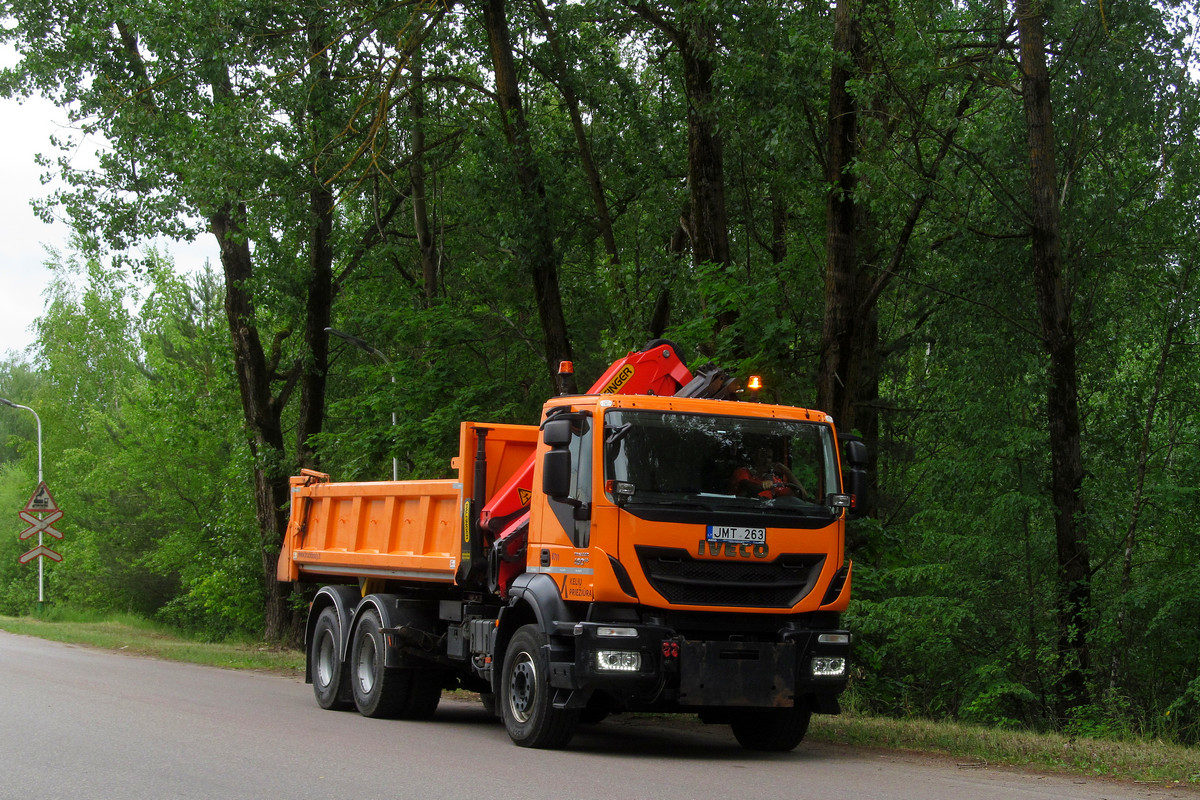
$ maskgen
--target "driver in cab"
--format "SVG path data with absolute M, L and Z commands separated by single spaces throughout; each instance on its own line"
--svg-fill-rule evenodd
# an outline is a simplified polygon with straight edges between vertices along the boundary
M 770 448 L 764 446 L 756 449 L 752 465 L 738 467 L 734 472 L 731 480 L 734 493 L 744 497 L 757 497 L 768 499 L 779 497 L 794 496 L 807 499 L 808 493 L 785 464 L 773 460 Z

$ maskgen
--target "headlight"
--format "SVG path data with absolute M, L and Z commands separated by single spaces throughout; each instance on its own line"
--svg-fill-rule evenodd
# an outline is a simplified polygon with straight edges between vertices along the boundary
M 635 672 L 640 670 L 641 662 L 641 653 L 631 651 L 613 651 L 604 650 L 596 652 L 596 665 L 598 670 L 609 671 Z
M 811 666 L 813 677 L 839 677 L 845 674 L 846 668 L 846 659 L 843 657 L 833 657 L 819 656 L 812 659 Z

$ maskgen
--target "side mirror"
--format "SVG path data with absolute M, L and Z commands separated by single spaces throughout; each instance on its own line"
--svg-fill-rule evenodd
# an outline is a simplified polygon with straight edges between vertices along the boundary
M 865 517 L 868 513 L 868 478 L 867 469 L 869 462 L 869 454 L 865 443 L 859 439 L 846 437 L 840 441 L 843 456 L 847 466 L 843 476 L 844 491 L 853 498 L 853 503 L 847 510 L 847 516 L 852 519 Z
M 555 449 L 544 454 L 542 468 L 542 488 L 545 495 L 552 498 L 565 498 L 570 494 L 571 474 L 571 453 L 565 449 Z M 569 435 L 570 423 L 566 422 L 566 426 Z M 547 435 L 550 427 L 547 426 Z
M 553 419 L 546 421 L 543 425 L 543 442 L 552 447 L 562 447 L 570 444 L 572 436 L 572 419 Z
M 868 462 L 868 453 L 866 445 L 862 440 L 850 438 L 852 439 L 844 439 L 842 443 L 846 460 L 852 467 L 857 467 L 862 468 L 867 466 Z

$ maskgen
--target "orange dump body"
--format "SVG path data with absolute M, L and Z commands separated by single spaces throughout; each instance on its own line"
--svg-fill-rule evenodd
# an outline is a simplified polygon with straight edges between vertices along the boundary
M 291 478 L 292 498 L 291 516 L 278 562 L 277 576 L 280 581 L 297 581 L 306 576 L 328 582 L 332 579 L 388 578 L 453 584 L 469 534 L 465 529 L 464 502 L 473 496 L 472 464 L 477 440 L 476 429 L 485 429 L 488 472 L 485 496 L 489 496 L 529 459 L 535 448 L 538 426 L 461 424 L 460 455 L 451 462 L 460 477 L 442 480 L 331 483 L 329 475 L 309 470 Z

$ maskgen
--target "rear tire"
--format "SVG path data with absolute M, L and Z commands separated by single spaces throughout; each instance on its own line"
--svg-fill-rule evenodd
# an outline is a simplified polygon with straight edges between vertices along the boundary
M 497 699 L 495 694 L 490 693 L 480 692 L 480 699 L 485 710 L 490 716 L 498 718 L 500 715 L 498 711 Z
M 550 685 L 549 659 L 545 647 L 549 639 L 534 625 L 525 625 L 516 631 L 506 651 L 498 696 L 502 718 L 512 741 L 519 746 L 546 749 L 557 749 L 566 746 L 573 734 L 579 710 L 558 709 L 553 706 L 553 691 Z
M 442 670 L 407 667 L 389 667 L 385 665 L 387 643 L 379 613 L 373 609 L 363 614 L 355 631 L 350 663 L 349 681 L 352 687 L 354 703 L 362 715 L 373 718 L 423 720 L 431 718 L 440 702 L 443 677 Z
M 409 700 L 407 706 L 402 713 L 403 718 L 413 720 L 428 720 L 433 716 L 440 702 L 442 692 L 443 672 L 436 670 L 427 670 L 407 669 L 411 674 L 411 686 Z
M 355 630 L 350 662 L 350 678 L 355 704 L 361 714 L 371 718 L 395 718 L 400 716 L 408 701 L 409 693 L 409 675 L 398 670 L 385 668 L 386 641 L 381 629 L 382 625 L 378 612 L 371 610 L 363 614 Z
M 397 672 L 409 674 L 408 699 L 400 713 L 402 718 L 413 720 L 427 720 L 433 716 L 440 702 L 442 691 L 447 675 L 446 670 L 409 655 L 401 657 L 406 666 L 396 668 Z M 413 604 L 400 606 L 395 613 L 393 621 L 397 627 L 410 627 L 431 636 L 435 635 L 436 610 Z
M 812 714 L 808 708 L 793 707 L 773 709 L 749 709 L 741 711 L 731 724 L 733 734 L 744 749 L 757 751 L 776 752 L 788 752 L 798 746 L 806 734 Z
M 346 676 L 345 664 L 342 659 L 339 645 L 341 624 L 340 618 L 335 608 L 331 606 L 321 611 L 314 626 L 309 645 L 309 662 L 316 701 L 321 708 L 332 710 L 348 710 L 354 707 L 354 701 Z

